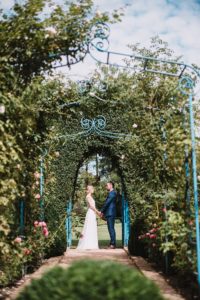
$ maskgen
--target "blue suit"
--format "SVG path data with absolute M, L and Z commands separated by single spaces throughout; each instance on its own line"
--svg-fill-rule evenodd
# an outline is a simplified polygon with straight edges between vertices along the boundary
M 116 235 L 114 226 L 115 222 L 116 212 L 116 204 L 117 194 L 115 190 L 112 190 L 108 195 L 104 204 L 101 210 L 107 221 L 108 230 L 109 232 L 111 241 L 110 242 L 111 245 L 116 246 Z

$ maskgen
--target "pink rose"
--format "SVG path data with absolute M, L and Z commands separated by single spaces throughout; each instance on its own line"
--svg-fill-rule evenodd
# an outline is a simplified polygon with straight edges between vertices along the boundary
M 38 224 L 39 227 L 42 227 L 43 226 L 43 222 L 41 220 Z
M 152 239 L 156 238 L 156 234 L 151 234 L 150 237 Z
M 27 248 L 24 248 L 23 250 L 25 255 L 29 255 L 31 252 L 31 250 Z
M 39 226 L 39 222 L 38 221 L 34 221 L 34 227 L 38 227 Z
M 47 227 L 44 227 L 43 229 L 43 233 L 44 235 L 47 231 L 48 233 L 48 231 Z
M 150 236 L 150 235 L 149 231 L 147 234 L 146 232 L 146 236 Z
M 43 233 L 45 237 L 47 237 L 49 233 L 47 228 L 45 226 L 43 229 Z
M 41 194 L 37 194 L 36 193 L 35 198 L 39 200 L 41 196 L 39 195 Z
M 42 227 L 46 227 L 47 225 L 43 220 L 42 225 Z
M 35 172 L 34 175 L 35 178 L 38 179 L 40 178 L 40 173 L 39 172 Z
M 20 237 L 16 237 L 14 241 L 16 243 L 21 243 L 22 242 L 22 238 Z

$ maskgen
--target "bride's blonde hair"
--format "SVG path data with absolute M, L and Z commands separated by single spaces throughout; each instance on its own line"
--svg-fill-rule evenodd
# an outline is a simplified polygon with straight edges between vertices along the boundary
M 95 192 L 94 191 L 94 189 L 93 185 L 87 185 L 87 190 L 91 193 Z

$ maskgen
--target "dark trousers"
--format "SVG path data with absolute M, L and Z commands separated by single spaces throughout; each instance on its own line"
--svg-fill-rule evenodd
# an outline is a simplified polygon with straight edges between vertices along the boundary
M 116 246 L 116 234 L 114 226 L 115 224 L 115 217 L 110 216 L 106 218 L 107 220 L 107 224 L 110 237 L 111 241 L 110 239 L 110 245 Z

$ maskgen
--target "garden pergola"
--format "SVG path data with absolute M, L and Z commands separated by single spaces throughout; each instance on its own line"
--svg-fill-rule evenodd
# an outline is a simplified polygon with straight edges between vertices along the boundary
M 74 56 L 69 57 L 67 53 L 62 53 L 63 57 L 65 57 L 65 61 L 60 61 L 56 63 L 55 68 L 59 67 L 68 66 L 82 61 L 88 53 L 93 59 L 100 63 L 119 68 L 127 69 L 134 72 L 146 72 L 153 73 L 158 75 L 174 77 L 178 80 L 178 88 L 182 94 L 184 96 L 188 98 L 187 104 L 182 109 L 182 114 L 189 113 L 191 138 L 192 178 L 193 186 L 190 188 L 190 166 L 188 160 L 189 156 L 189 152 L 186 145 L 185 154 L 185 165 L 186 187 L 187 188 L 186 195 L 187 201 L 190 202 L 190 195 L 189 190 L 193 188 L 194 208 L 195 213 L 196 235 L 197 268 L 198 283 L 200 287 L 200 242 L 199 219 L 198 194 L 197 172 L 195 132 L 196 131 L 193 107 L 193 103 L 197 94 L 196 90 L 200 76 L 199 70 L 191 65 L 186 64 L 182 62 L 173 61 L 151 57 L 115 52 L 108 50 L 110 29 L 106 24 L 99 22 L 91 29 L 91 34 L 85 42 L 85 47 L 82 49 L 77 49 L 74 52 Z M 123 134 L 110 132 L 104 130 L 106 126 L 106 121 L 103 116 L 102 116 L 92 120 L 84 119 L 81 122 L 82 131 L 77 134 L 80 135 L 87 136 L 91 134 L 95 134 L 105 136 L 109 138 L 120 138 L 125 136 Z M 128 203 L 124 198 L 123 205 L 123 223 L 124 245 L 128 245 L 129 233 L 129 216 Z M 71 229 L 71 216 L 72 204 L 69 200 L 67 207 L 66 231 L 67 237 L 67 244 L 70 248 L 72 238 Z M 40 179 L 40 191 L 41 197 L 40 202 L 41 212 L 43 207 L 43 198 L 42 200 L 44 179 L 43 172 L 43 160 L 46 152 L 41 159 L 41 165 L 40 170 L 41 174 Z M 133 61 L 133 66 L 128 66 L 126 59 Z M 165 143 L 166 134 L 163 129 L 163 140 Z M 169 72 L 168 70 L 169 66 L 173 68 L 174 72 Z M 66 135 L 66 138 L 75 138 L 75 136 Z M 50 54 L 54 56 L 56 61 L 56 54 Z M 165 159 L 167 159 L 166 153 L 164 153 Z M 43 219 L 43 211 L 40 218 Z M 21 213 L 21 221 L 22 219 L 22 213 L 23 207 Z

